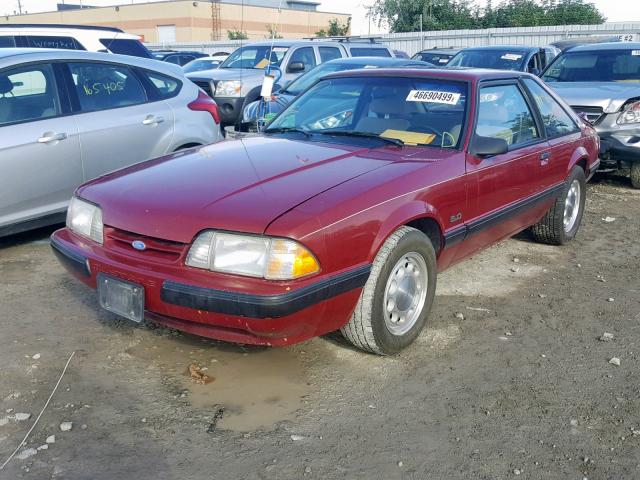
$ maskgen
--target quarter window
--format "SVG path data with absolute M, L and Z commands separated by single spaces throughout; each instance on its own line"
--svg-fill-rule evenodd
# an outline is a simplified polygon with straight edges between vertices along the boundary
M 60 106 L 55 85 L 52 67 L 48 65 L 32 65 L 0 72 L 0 125 L 21 122 L 39 120 L 57 116 L 60 112 Z
M 541 113 L 546 132 L 548 137 L 557 137 L 569 134 L 578 131 L 578 127 L 571 117 L 566 112 L 556 100 L 551 97 L 538 83 L 530 79 L 525 79 L 524 81 Z
M 170 77 L 153 72 L 144 71 L 144 74 L 154 86 L 160 98 L 165 99 L 170 98 L 175 96 L 179 90 L 180 83 L 177 80 Z
M 332 47 L 319 47 L 320 58 L 322 63 L 332 60 L 342 58 L 341 52 L 338 48 Z
M 517 85 L 502 85 L 482 88 L 480 92 L 479 103 L 479 110 L 476 130 L 476 134 L 480 136 L 505 139 L 510 147 L 516 147 L 530 142 L 540 137 L 533 115 Z
M 80 107 L 83 112 L 88 112 L 122 107 L 145 103 L 147 99 L 143 87 L 130 68 L 120 65 L 97 63 L 73 63 L 69 65 L 77 94 L 79 99 Z

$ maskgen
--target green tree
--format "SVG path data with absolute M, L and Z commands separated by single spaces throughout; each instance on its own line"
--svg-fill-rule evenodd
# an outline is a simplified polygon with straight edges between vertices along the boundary
M 227 30 L 228 38 L 230 40 L 244 40 L 248 39 L 248 35 L 247 35 L 246 31 L 242 31 L 235 29 L 237 30 Z
M 419 31 L 421 14 L 423 30 L 437 30 L 532 26 L 549 25 L 593 24 L 603 23 L 606 19 L 594 5 L 583 0 L 504 0 L 497 5 L 490 0 L 484 9 L 479 8 L 475 0 L 380 0 L 369 8 L 369 15 L 380 24 L 388 24 L 391 32 Z
M 327 29 L 322 29 L 315 33 L 316 37 L 345 36 L 349 34 L 351 21 L 351 17 L 348 17 L 346 24 L 341 24 L 338 19 L 333 19 L 329 21 L 329 25 Z
M 282 39 L 283 37 L 277 30 L 277 26 L 273 24 L 269 24 L 271 25 L 266 25 L 267 33 L 268 34 L 264 37 L 267 39 Z

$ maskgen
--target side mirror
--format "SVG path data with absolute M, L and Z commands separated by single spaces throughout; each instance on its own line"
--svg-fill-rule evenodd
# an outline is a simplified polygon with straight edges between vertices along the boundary
M 536 76 L 540 76 L 541 72 L 539 69 L 534 67 L 530 71 L 531 74 Z
M 500 138 L 479 136 L 480 135 L 475 135 L 472 140 L 472 141 L 469 153 L 481 158 L 504 154 L 509 152 L 509 146 L 506 140 Z
M 287 73 L 297 73 L 301 72 L 305 70 L 305 66 L 304 63 L 300 62 L 294 62 L 290 64 L 289 65 L 287 69 Z

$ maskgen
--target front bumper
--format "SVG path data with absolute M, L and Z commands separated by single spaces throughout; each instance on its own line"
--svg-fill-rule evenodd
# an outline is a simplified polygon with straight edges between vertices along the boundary
M 157 323 L 198 335 L 238 343 L 279 346 L 294 343 L 338 329 L 349 320 L 372 266 L 364 265 L 339 273 L 305 281 L 283 282 L 276 284 L 278 291 L 263 292 L 253 291 L 258 279 L 243 280 L 236 278 L 224 288 L 216 288 L 215 282 L 194 281 L 187 267 L 175 265 L 166 267 L 153 261 L 145 262 L 108 251 L 97 244 L 81 238 L 64 228 L 55 232 L 51 238 L 52 249 L 67 270 L 91 288 L 96 288 L 96 276 L 101 273 L 143 286 L 145 291 L 145 317 Z M 274 282 L 261 281 L 273 291 Z
M 600 154 L 603 168 L 612 167 L 628 166 L 629 163 L 640 161 L 640 126 L 621 126 L 616 123 L 618 114 L 608 114 L 594 126 L 600 138 L 601 143 Z

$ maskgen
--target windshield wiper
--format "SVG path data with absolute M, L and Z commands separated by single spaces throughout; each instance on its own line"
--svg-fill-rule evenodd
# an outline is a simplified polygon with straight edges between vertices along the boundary
M 336 130 L 330 130 L 326 130 L 312 131 L 313 134 L 317 134 L 333 136 L 347 136 L 369 138 L 376 139 L 401 147 L 405 145 L 403 141 L 396 138 L 382 137 L 378 134 L 371 132 L 354 131 Z
M 291 127 L 280 127 L 278 128 L 273 128 L 267 129 L 263 132 L 267 134 L 270 133 L 300 133 L 304 135 L 308 138 L 312 137 L 311 136 L 311 133 L 305 130 L 299 128 Z

